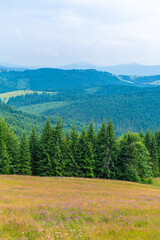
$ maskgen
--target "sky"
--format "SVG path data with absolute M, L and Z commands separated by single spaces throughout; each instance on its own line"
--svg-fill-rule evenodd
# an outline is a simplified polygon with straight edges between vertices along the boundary
M 55 67 L 85 61 L 94 64 L 104 66 L 131 63 L 137 63 L 147 65 L 160 65 L 160 0 L 4 0 L 0 0 L 0 62 L 6 62 L 19 65 L 28 66 L 46 66 Z

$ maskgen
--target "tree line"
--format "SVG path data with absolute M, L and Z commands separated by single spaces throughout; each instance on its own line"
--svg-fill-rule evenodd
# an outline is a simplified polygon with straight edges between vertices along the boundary
M 37 134 L 35 129 L 33 128 L 29 136 L 29 138 L 24 131 L 20 139 L 18 138 L 10 127 L 8 127 L 4 119 L 0 119 L 0 174 L 14 174 L 40 176 L 59 176 L 97 178 L 101 178 L 125 180 L 140 182 L 147 182 L 151 181 L 152 177 L 156 177 L 160 176 L 160 131 L 156 131 L 153 135 L 149 129 L 143 134 L 143 132 L 139 133 L 129 132 L 124 133 L 121 137 L 117 138 L 115 135 L 113 125 L 111 119 L 107 124 L 104 120 L 96 133 L 92 121 L 86 129 L 83 125 L 80 134 L 77 130 L 75 125 L 68 134 L 63 134 L 63 128 L 60 117 L 58 118 L 55 127 L 52 126 L 48 118 L 41 135 Z

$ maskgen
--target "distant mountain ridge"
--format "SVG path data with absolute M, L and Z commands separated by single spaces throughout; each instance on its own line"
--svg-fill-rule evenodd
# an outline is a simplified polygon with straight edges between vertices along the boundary
M 66 70 L 77 69 L 86 69 L 84 70 L 91 69 L 95 69 L 99 71 L 106 71 L 116 75 L 120 75 L 145 76 L 160 75 L 160 65 L 150 65 L 152 66 L 143 65 L 135 63 L 131 64 L 122 64 L 110 66 L 99 66 L 90 64 L 86 62 L 82 62 L 80 63 L 69 65 L 64 66 L 61 68 Z
M 120 75 L 139 76 L 147 76 L 160 75 L 160 65 L 143 65 L 135 63 L 127 64 L 123 64 L 108 66 L 104 66 L 92 64 L 84 61 L 83 62 L 75 63 L 63 66 L 55 67 L 49 67 L 43 66 L 45 67 L 33 66 L 25 66 L 21 65 L 13 64 L 2 62 L 0 62 L 0 70 L 8 70 L 19 71 L 23 71 L 28 69 L 33 70 L 41 68 L 49 68 L 54 69 L 56 68 L 64 70 L 89 70 L 93 69 L 98 71 L 102 71 L 111 73 L 115 75 Z

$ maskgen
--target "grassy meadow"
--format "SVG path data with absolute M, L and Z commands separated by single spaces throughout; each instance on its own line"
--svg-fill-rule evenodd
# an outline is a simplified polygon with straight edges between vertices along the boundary
M 39 91 L 23 90 L 17 90 L 19 91 L 15 91 L 3 93 L 0 94 L 0 98 L 3 103 L 7 103 L 10 98 L 12 97 L 23 96 L 21 95 L 25 96 L 27 94 L 31 94 L 36 93 L 40 95 L 44 93 L 43 91 Z M 56 92 L 44 92 L 51 95 L 55 95 L 58 93 Z
M 12 176 L 0 175 L 0 239 L 7 240 L 19 239 L 22 240 L 32 239 L 63 240 L 77 239 L 84 240 L 107 240 L 112 239 L 117 240 L 132 239 L 136 240 L 145 239 L 160 239 L 160 179 L 157 179 L 157 186 L 134 183 L 122 181 L 93 179 L 68 178 L 54 177 L 49 178 L 20 176 Z

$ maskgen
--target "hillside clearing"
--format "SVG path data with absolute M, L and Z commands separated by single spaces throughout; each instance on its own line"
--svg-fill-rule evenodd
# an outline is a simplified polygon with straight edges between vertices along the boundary
M 39 91 L 23 90 L 20 90 L 16 91 L 8 92 L 0 94 L 0 98 L 3 103 L 7 103 L 10 98 L 12 97 L 23 96 L 21 95 L 25 96 L 27 94 L 34 94 L 32 93 L 42 94 L 45 92 L 43 91 Z M 45 93 L 53 95 L 58 93 L 56 92 L 46 92 Z

